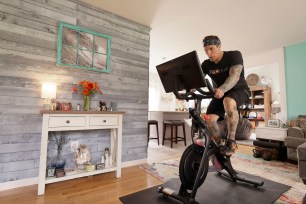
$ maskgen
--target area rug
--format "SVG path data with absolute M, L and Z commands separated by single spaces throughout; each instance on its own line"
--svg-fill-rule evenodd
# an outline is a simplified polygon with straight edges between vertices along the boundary
M 306 192 L 306 187 L 301 180 L 298 175 L 298 167 L 297 165 L 279 161 L 266 161 L 261 158 L 255 158 L 251 155 L 236 152 L 231 158 L 232 164 L 235 169 L 239 171 L 258 176 L 277 182 L 287 185 L 292 187 L 288 191 L 282 194 L 274 203 L 277 204 L 301 204 L 304 196 Z M 145 164 L 139 165 L 143 170 L 164 182 L 172 178 L 179 178 L 178 170 L 179 162 L 179 158 L 174 159 L 167 160 L 150 164 Z

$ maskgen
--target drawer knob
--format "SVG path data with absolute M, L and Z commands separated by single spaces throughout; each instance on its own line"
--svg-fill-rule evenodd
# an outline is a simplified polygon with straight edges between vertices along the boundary
M 107 120 L 103 120 L 104 124 L 106 121 Z
M 67 120 L 66 123 L 69 124 L 70 122 L 70 120 Z

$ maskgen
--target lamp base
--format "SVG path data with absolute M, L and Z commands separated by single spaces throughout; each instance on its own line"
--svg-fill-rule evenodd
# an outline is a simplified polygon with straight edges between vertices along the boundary
M 43 104 L 43 110 L 50 110 L 50 104 Z

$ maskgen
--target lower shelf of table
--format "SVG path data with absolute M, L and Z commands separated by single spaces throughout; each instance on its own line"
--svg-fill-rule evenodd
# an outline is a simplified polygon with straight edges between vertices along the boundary
M 110 172 L 115 171 L 118 169 L 115 167 L 110 167 L 101 170 L 97 170 L 88 172 L 84 170 L 78 170 L 75 174 L 71 175 L 66 175 L 62 177 L 57 178 L 55 177 L 47 177 L 45 183 L 46 184 L 58 182 L 68 180 L 82 177 L 91 176 L 98 174 Z

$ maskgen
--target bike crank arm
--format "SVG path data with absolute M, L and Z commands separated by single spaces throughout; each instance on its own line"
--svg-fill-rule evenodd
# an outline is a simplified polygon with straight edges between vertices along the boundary
M 255 187 L 260 187 L 264 185 L 264 182 L 262 181 L 258 181 L 248 178 L 237 173 L 234 179 L 237 181 L 239 181 L 255 185 Z M 220 172 L 222 171 L 218 172 L 221 175 L 223 175 L 231 179 L 233 178 L 226 172 Z

